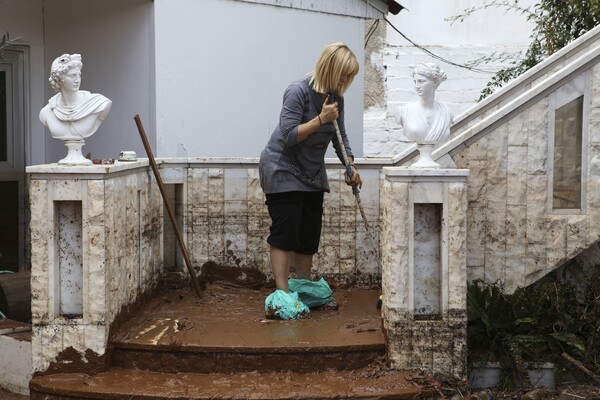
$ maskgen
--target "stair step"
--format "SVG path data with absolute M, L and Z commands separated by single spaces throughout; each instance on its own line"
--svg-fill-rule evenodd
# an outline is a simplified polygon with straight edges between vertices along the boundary
M 113 368 L 108 371 L 92 376 L 78 373 L 70 374 L 57 374 L 34 377 L 30 382 L 31 400 L 120 399 L 139 400 L 176 399 L 180 400 L 227 399 L 231 400 L 240 399 L 309 399 L 313 400 L 326 399 L 396 399 L 433 398 L 437 392 L 435 381 L 417 372 L 394 371 L 381 366 L 365 368 L 353 371 L 327 371 L 301 374 L 286 372 L 276 372 L 268 373 L 248 372 L 233 374 L 203 374 L 185 373 L 169 374 L 156 372 Z
M 381 315 L 376 306 L 379 292 L 375 290 L 335 290 L 334 295 L 340 306 L 338 310 L 314 310 L 305 318 L 292 321 L 269 320 L 264 317 L 264 300 L 272 290 L 253 290 L 209 285 L 200 300 L 190 290 L 165 292 L 151 300 L 146 306 L 118 328 L 111 338 L 112 366 L 161 372 L 221 373 L 247 371 L 292 371 L 300 373 L 328 369 L 354 369 L 364 367 L 385 353 L 385 344 L 381 326 Z
M 271 291 L 234 288 L 210 285 L 199 300 L 191 290 L 164 292 L 145 303 L 122 323 L 114 326 L 110 340 L 111 368 L 99 374 L 73 373 L 57 373 L 36 376 L 30 382 L 31 399 L 57 400 L 98 399 L 154 400 L 163 399 L 230 399 L 307 399 L 395 399 L 432 398 L 438 393 L 436 381 L 418 372 L 398 371 L 388 368 L 384 363 L 385 343 L 381 327 L 381 313 L 377 308 L 378 290 L 334 290 L 334 296 L 340 305 L 339 310 L 314 310 L 305 318 L 292 321 L 269 320 L 264 317 L 264 300 Z
M 125 351 L 121 349 L 113 354 L 111 365 L 122 368 L 135 369 L 171 373 L 183 372 L 204 373 L 221 373 L 251 371 L 265 372 L 288 371 L 303 373 L 318 370 L 350 370 L 363 367 L 376 360 L 385 354 L 385 350 L 383 346 L 372 348 L 352 349 L 352 351 L 339 350 L 323 351 L 311 351 L 311 349 L 297 351 L 279 352 L 234 352 L 230 350 L 226 352 L 208 352 L 131 350 Z

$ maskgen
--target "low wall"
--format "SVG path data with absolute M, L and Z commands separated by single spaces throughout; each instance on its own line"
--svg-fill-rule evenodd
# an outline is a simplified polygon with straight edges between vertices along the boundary
M 0 362 L 0 386 L 12 392 L 24 395 L 29 395 L 29 381 L 32 375 L 32 353 L 31 342 L 26 338 L 26 334 L 0 334 L 0 352 L 3 360 L 10 360 L 10 362 Z
M 189 248 L 193 265 L 199 267 L 209 260 L 224 266 L 257 268 L 268 276 L 272 275 L 266 239 L 269 233 L 270 219 L 259 180 L 257 163 L 249 159 L 190 159 L 184 163 L 181 159 L 164 159 L 160 161 L 161 175 L 165 184 L 181 185 L 185 241 Z M 336 160 L 328 160 L 328 175 L 331 191 L 325 196 L 322 238 L 319 251 L 314 260 L 313 276 L 323 276 L 336 285 L 368 285 L 380 283 L 381 273 L 377 245 L 379 233 L 379 197 L 381 181 L 380 176 L 381 165 L 369 165 L 359 166 L 364 185 L 359 196 L 370 228 L 367 232 L 351 189 L 345 184 L 340 163 Z

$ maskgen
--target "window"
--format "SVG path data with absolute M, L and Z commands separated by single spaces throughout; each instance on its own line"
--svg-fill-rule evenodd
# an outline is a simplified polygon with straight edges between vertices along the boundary
M 551 212 L 562 214 L 575 214 L 585 211 L 587 151 L 587 130 L 589 113 L 588 109 L 589 97 L 589 71 L 581 74 L 560 87 L 549 96 L 549 124 L 548 187 L 550 200 L 548 206 Z
M 554 135 L 554 168 L 553 191 L 553 209 L 581 209 L 581 177 L 582 157 L 583 95 L 555 110 Z

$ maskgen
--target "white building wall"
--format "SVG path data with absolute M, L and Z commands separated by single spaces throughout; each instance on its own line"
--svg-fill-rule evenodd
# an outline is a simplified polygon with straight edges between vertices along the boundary
M 33 106 L 33 119 L 38 119 L 39 111 L 55 93 L 48 82 L 52 60 L 64 53 L 78 53 L 82 55 L 83 64 L 81 89 L 103 94 L 113 101 L 111 111 L 96 133 L 85 140 L 85 145 L 81 151 L 85 154 L 90 152 L 93 158 L 117 158 L 120 150 L 137 150 L 139 154 L 145 154 L 133 118 L 135 114 L 140 114 L 149 133 L 154 131 L 151 118 L 154 114 L 153 83 L 153 3 L 149 0 L 105 0 L 98 2 L 71 0 L 53 0 L 44 2 L 44 37 L 45 43 L 43 81 L 37 83 L 37 91 L 41 85 L 45 90 L 44 102 Z M 53 163 L 64 157 L 67 150 L 62 141 L 52 139 L 46 129 L 46 162 Z M 42 66 L 37 63 L 33 67 L 38 70 Z
M 0 339 L 0 386 L 12 392 L 24 395 L 29 395 L 29 381 L 32 376 L 32 350 L 31 341 L 25 339 L 24 334 L 11 335 L 1 334 Z M 11 360 L 8 362 L 1 362 L 5 360 Z
M 84 67 L 82 89 L 103 93 L 113 101 L 111 112 L 96 134 L 87 139 L 83 151 L 95 158 L 114 158 L 121 149 L 135 150 L 143 156 L 144 152 L 132 119 L 135 114 L 140 114 L 154 148 L 158 134 L 158 156 L 257 156 L 277 122 L 283 90 L 289 83 L 310 71 L 321 48 L 332 41 L 346 41 L 361 59 L 365 30 L 361 19 L 265 4 L 228 0 L 156 0 L 108 0 L 98 3 L 73 0 L 6 0 L 0 3 L 0 27 L 29 47 L 29 93 L 27 165 L 54 162 L 64 156 L 66 149 L 62 143 L 52 139 L 39 121 L 38 113 L 53 93 L 47 81 L 51 61 L 64 52 L 78 52 L 83 55 Z M 514 51 L 527 48 L 531 28 L 524 15 L 499 9 L 489 9 L 452 25 L 444 19 L 480 2 L 476 0 L 431 0 L 427 2 L 405 0 L 401 3 L 408 8 L 396 16 L 387 16 L 403 33 L 442 57 L 461 64 L 497 50 Z M 353 148 L 358 155 L 387 156 L 397 154 L 406 143 L 392 117 L 393 107 L 413 99 L 409 65 L 417 61 L 433 60 L 388 27 L 383 50 L 369 60 L 386 74 L 386 107 L 372 108 L 362 113 L 363 93 L 362 72 L 347 94 L 347 124 Z M 438 99 L 449 103 L 456 116 L 472 106 L 492 74 L 475 73 L 439 62 L 450 77 L 439 89 Z M 525 6 L 536 0 L 520 0 Z M 496 71 L 500 65 L 491 65 L 490 69 Z M 156 74 L 154 47 L 156 39 Z M 153 21 L 156 11 L 156 32 Z
M 387 15 L 388 20 L 405 35 L 413 41 L 435 54 L 454 63 L 463 65 L 497 51 L 512 53 L 526 50 L 529 44 L 532 26 L 521 13 L 497 8 L 491 8 L 476 13 L 462 22 L 449 23 L 446 18 L 462 14 L 465 9 L 481 5 L 480 0 L 431 0 L 426 2 L 415 0 L 406 0 L 401 2 L 410 11 L 404 10 L 395 16 Z M 385 43 L 380 53 L 371 55 L 370 62 L 384 74 L 385 83 L 386 107 L 372 107 L 364 112 L 364 155 L 370 157 L 383 157 L 396 155 L 407 147 L 407 140 L 402 134 L 394 118 L 394 109 L 401 104 L 415 100 L 410 66 L 420 62 L 435 62 L 448 74 L 448 80 L 442 83 L 437 92 L 437 100 L 448 104 L 454 116 L 463 113 L 476 103 L 482 90 L 497 70 L 506 67 L 506 63 L 496 62 L 478 67 L 490 71 L 486 73 L 476 72 L 437 60 L 413 45 L 388 25 L 383 39 Z M 536 0 L 520 0 L 522 6 L 533 4 Z
M 364 23 L 362 19 L 268 5 L 226 0 L 155 0 L 156 27 L 156 103 L 158 153 L 161 157 L 184 156 L 202 156 L 258 157 L 278 121 L 283 93 L 286 87 L 293 81 L 301 78 L 311 71 L 321 50 L 328 44 L 339 41 L 347 43 L 359 59 L 363 59 Z M 346 94 L 346 125 L 352 147 L 357 155 L 362 155 L 363 99 L 362 71 Z

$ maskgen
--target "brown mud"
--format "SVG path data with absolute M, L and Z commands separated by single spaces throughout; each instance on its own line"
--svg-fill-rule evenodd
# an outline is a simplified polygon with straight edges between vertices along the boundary
M 242 288 L 232 288 L 210 283 L 199 300 L 187 288 L 160 293 L 121 325 L 111 338 L 111 342 L 117 347 L 137 349 L 165 350 L 184 345 L 186 349 L 193 350 L 215 351 L 227 349 L 248 353 L 265 351 L 287 353 L 296 349 L 322 351 L 337 349 L 378 348 L 383 349 L 384 340 L 381 328 L 381 317 L 376 305 L 380 293 L 370 290 L 335 290 L 334 296 L 340 305 L 339 310 L 312 310 L 308 316 L 299 320 L 287 321 L 267 319 L 264 310 L 264 301 L 273 289 L 254 290 Z
M 280 398 L 312 399 L 317 398 L 358 398 L 369 399 L 396 398 L 462 398 L 479 399 L 483 392 L 495 399 L 520 399 L 524 392 L 504 392 L 494 389 L 483 391 L 471 391 L 466 382 L 437 380 L 417 371 L 396 371 L 387 366 L 385 360 L 385 341 L 381 327 L 381 311 L 377 306 L 380 294 L 378 290 L 334 288 L 334 296 L 339 304 L 338 310 L 313 310 L 305 318 L 291 321 L 272 320 L 265 317 L 264 300 L 274 289 L 259 286 L 263 275 L 248 275 L 243 271 L 231 269 L 221 276 L 215 268 L 208 267 L 204 273 L 206 288 L 199 299 L 190 288 L 175 279 L 167 282 L 168 290 L 163 290 L 125 311 L 111 334 L 111 367 L 101 372 L 83 368 L 77 373 L 37 376 L 32 381 L 32 399 L 91 398 L 109 398 L 116 399 L 147 398 L 211 399 Z M 564 390 L 590 400 L 600 398 L 594 386 L 575 385 L 546 394 L 542 399 L 559 399 Z M 62 356 L 73 361 L 77 356 L 66 351 Z M 18 400 L 26 397 L 5 397 Z
M 419 372 L 397 371 L 387 367 L 384 360 L 385 346 L 381 326 L 381 311 L 376 307 L 380 291 L 357 289 L 336 289 L 333 294 L 339 305 L 338 310 L 313 310 L 304 318 L 292 321 L 272 320 L 265 317 L 264 300 L 274 290 L 269 288 L 253 289 L 220 282 L 208 284 L 199 299 L 188 287 L 160 292 L 141 307 L 133 307 L 130 314 L 111 335 L 111 367 L 103 372 L 58 373 L 34 377 L 32 381 L 32 398 L 57 399 L 66 396 L 122 399 L 134 397 L 196 399 L 292 398 L 303 399 L 326 398 L 417 398 L 422 395 L 428 397 L 437 392 L 435 380 Z

